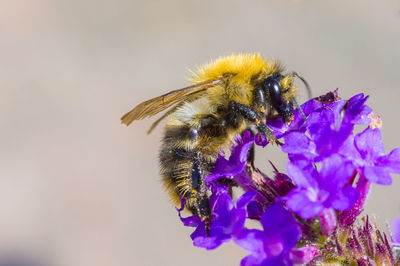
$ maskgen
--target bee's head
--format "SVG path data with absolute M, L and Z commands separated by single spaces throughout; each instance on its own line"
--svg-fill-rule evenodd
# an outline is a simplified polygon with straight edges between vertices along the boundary
M 293 84 L 295 76 L 296 77 L 300 78 L 306 86 L 310 95 L 310 90 L 306 81 L 295 72 L 293 72 L 284 76 L 280 74 L 275 74 L 271 75 L 264 79 L 262 85 L 264 89 L 265 93 L 269 99 L 271 106 L 276 110 L 279 115 L 284 121 L 285 124 L 290 124 L 291 120 L 293 120 L 293 114 L 294 108 L 299 110 L 304 119 L 305 117 L 301 109 L 298 105 L 295 98 L 296 94 L 296 88 Z
M 285 124 L 289 124 L 293 117 L 293 105 L 294 91 L 294 87 L 290 86 L 291 82 L 287 82 L 287 78 L 279 74 L 275 74 L 268 77 L 264 80 L 262 85 L 264 89 L 266 95 L 269 100 L 271 105 L 278 113 L 280 117 L 284 120 Z

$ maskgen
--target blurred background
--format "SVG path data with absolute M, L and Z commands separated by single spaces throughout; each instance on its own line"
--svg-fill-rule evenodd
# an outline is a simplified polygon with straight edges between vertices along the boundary
M 149 136 L 145 133 L 155 118 L 137 122 L 128 128 L 120 124 L 120 117 L 141 101 L 187 85 L 188 70 L 217 57 L 235 52 L 258 52 L 268 58 L 280 60 L 290 70 L 295 70 L 308 79 L 315 96 L 337 88 L 344 99 L 361 92 L 371 95 L 368 103 L 383 120 L 383 137 L 387 152 L 400 144 L 399 104 L 400 34 L 400 2 L 396 0 L 331 0 L 327 1 L 309 0 L 224 0 L 220 1 L 158 0 L 68 0 L 0 1 L 0 265 L 120 266 L 143 265 L 237 265 L 246 252 L 230 243 L 212 252 L 193 247 L 189 235 L 192 229 L 183 227 L 161 184 L 158 172 L 158 149 L 164 127 L 159 127 Z M 375 215 L 380 226 L 400 215 L 399 176 L 395 176 L 391 187 L 373 186 L 366 212 Z M 257 165 L 267 173 L 272 172 L 266 161 L 273 160 L 281 171 L 285 171 L 286 159 L 275 147 L 258 152 Z M 300 101 L 306 100 L 306 91 L 301 90 Z

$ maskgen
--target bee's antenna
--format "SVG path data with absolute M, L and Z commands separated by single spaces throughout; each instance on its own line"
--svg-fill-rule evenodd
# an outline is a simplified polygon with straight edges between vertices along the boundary
M 308 99 L 311 99 L 312 97 L 312 92 L 309 85 L 305 79 L 296 72 L 295 72 L 290 73 L 294 76 L 298 77 L 304 84 L 307 90 L 308 95 Z
M 306 117 L 300 105 L 299 106 L 295 98 L 293 98 L 293 102 L 296 108 L 297 109 L 298 109 L 300 113 L 303 118 L 304 121 L 306 121 Z
M 304 84 L 307 90 L 308 95 L 308 99 L 311 99 L 312 97 L 312 92 L 309 85 L 305 79 L 296 72 L 294 70 L 291 74 L 295 77 L 299 78 Z M 299 111 L 304 120 L 305 121 L 306 121 L 306 117 L 301 107 L 297 102 L 295 98 L 293 98 L 293 102 L 295 106 Z

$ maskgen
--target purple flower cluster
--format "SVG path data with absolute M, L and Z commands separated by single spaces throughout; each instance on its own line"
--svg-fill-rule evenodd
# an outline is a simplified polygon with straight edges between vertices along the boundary
M 327 259 L 323 251 L 331 242 L 335 250 L 336 257 L 330 254 L 329 261 L 345 259 L 337 238 L 337 233 L 342 233 L 353 226 L 363 208 L 371 183 L 390 185 L 392 180 L 390 174 L 400 172 L 400 147 L 385 155 L 380 129 L 375 126 L 381 124 L 379 119 L 365 103 L 369 99 L 362 94 L 356 95 L 348 100 L 341 100 L 335 91 L 304 103 L 301 107 L 307 119 L 304 120 L 300 112 L 296 110 L 291 125 L 285 125 L 281 119 L 266 122 L 278 139 L 283 139 L 282 151 L 288 154 L 287 174 L 279 173 L 275 168 L 275 176 L 270 178 L 251 166 L 247 159 L 249 150 L 253 144 L 264 147 L 269 143 L 265 139 L 246 132 L 238 138 L 229 158 L 220 155 L 211 174 L 205 178 L 212 194 L 210 200 L 212 214 L 211 219 L 209 236 L 206 235 L 205 223 L 198 216 L 182 217 L 181 212 L 184 207 L 184 200 L 178 214 L 185 226 L 197 227 L 191 236 L 195 246 L 213 250 L 223 243 L 232 240 L 239 246 L 251 253 L 241 261 L 241 265 L 287 265 L 322 262 Z M 245 193 L 235 201 L 232 197 L 232 184 L 239 186 Z M 259 222 L 263 229 L 250 229 L 245 226 L 246 218 Z M 356 134 L 355 126 L 365 126 L 364 130 Z M 220 182 L 225 179 L 230 179 L 234 182 Z

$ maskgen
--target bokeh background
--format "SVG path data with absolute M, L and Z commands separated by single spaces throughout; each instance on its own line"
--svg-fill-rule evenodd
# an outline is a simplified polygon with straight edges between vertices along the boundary
M 211 253 L 191 246 L 190 228 L 184 228 L 161 185 L 158 173 L 158 149 L 163 130 L 160 126 L 148 137 L 146 131 L 154 119 L 136 122 L 128 128 L 120 124 L 119 117 L 140 102 L 168 91 L 186 86 L 187 70 L 217 57 L 235 52 L 258 52 L 269 58 L 281 60 L 289 70 L 294 70 L 306 77 L 316 96 L 339 87 L 343 99 L 360 92 L 372 95 L 368 103 L 383 119 L 383 136 L 387 151 L 400 145 L 399 132 L 400 2 L 396 0 L 297 0 L 224 0 L 220 1 L 162 0 L 64 0 L 0 1 L 0 266 L 17 261 L 21 266 L 44 265 L 76 266 L 139 265 L 237 265 L 246 252 L 229 243 Z M 373 186 L 366 212 L 376 215 L 378 223 L 382 226 L 400 213 L 399 176 L 395 176 L 391 187 Z M 257 165 L 268 173 L 272 172 L 266 160 L 273 160 L 280 170 L 285 170 L 286 158 L 275 147 L 258 153 Z M 306 91 L 301 91 L 300 102 L 305 100 Z

